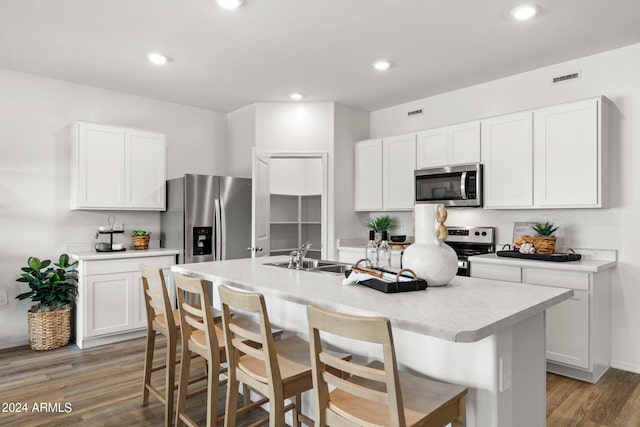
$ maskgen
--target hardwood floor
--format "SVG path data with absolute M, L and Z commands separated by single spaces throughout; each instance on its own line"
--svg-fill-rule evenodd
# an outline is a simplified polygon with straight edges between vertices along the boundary
M 74 425 L 93 426 L 163 426 L 163 406 L 151 396 L 149 406 L 141 407 L 144 338 L 82 351 L 73 345 L 47 352 L 35 352 L 26 347 L 0 350 L 0 426 L 70 426 Z M 610 369 L 598 384 L 590 384 L 547 373 L 547 425 L 551 427 L 579 426 L 583 427 L 640 426 L 640 375 L 614 369 Z M 192 399 L 188 409 L 197 422 L 204 424 L 206 415 L 205 394 Z M 259 409 L 238 418 L 238 426 L 246 426 L 265 414 Z M 156 359 L 163 357 L 164 338 L 158 337 Z M 154 383 L 162 384 L 162 373 L 155 373 Z M 218 409 L 224 409 L 224 387 Z M 194 362 L 194 369 L 203 369 L 203 362 Z

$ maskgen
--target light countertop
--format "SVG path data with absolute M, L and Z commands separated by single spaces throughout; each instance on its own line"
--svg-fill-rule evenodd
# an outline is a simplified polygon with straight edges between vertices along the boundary
M 151 257 L 171 255 L 175 255 L 180 253 L 180 251 L 175 249 L 161 248 L 155 248 L 157 249 L 138 250 L 132 249 L 128 249 L 125 251 L 103 252 L 91 251 L 69 253 L 69 256 L 75 259 L 84 261 L 95 260 L 120 259 L 129 258 Z
M 174 265 L 172 271 L 206 279 L 217 285 L 224 284 L 251 291 L 261 292 L 266 296 L 304 305 L 314 304 L 334 310 L 355 314 L 386 316 L 394 327 L 456 342 L 475 342 L 542 312 L 548 308 L 572 296 L 574 291 L 566 289 L 456 276 L 449 285 L 442 287 L 431 287 L 426 290 L 393 294 L 387 294 L 356 284 L 342 285 L 343 275 L 333 275 L 287 269 L 262 264 L 277 261 L 287 261 L 285 256 Z
M 581 254 L 583 258 L 579 261 L 559 262 L 499 257 L 495 254 L 487 254 L 468 257 L 471 264 L 478 263 L 520 267 L 551 269 L 558 270 L 592 272 L 599 272 L 616 266 L 617 262 L 616 250 L 596 250 L 576 249 L 576 252 Z

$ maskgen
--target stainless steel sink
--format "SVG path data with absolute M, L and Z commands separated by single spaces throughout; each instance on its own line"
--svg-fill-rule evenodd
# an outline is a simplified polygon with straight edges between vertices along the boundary
M 298 270 L 329 274 L 341 274 L 351 267 L 351 264 L 342 263 L 335 261 L 320 260 L 316 259 L 306 258 L 302 260 L 301 268 L 291 268 L 294 270 Z M 267 263 L 263 264 L 266 265 L 284 268 L 289 268 L 289 262 L 287 261 L 279 262 Z

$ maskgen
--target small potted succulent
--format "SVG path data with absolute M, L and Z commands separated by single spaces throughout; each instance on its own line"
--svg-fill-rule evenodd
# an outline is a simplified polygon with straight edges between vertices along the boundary
M 151 233 L 145 230 L 132 230 L 132 243 L 135 250 L 144 250 L 148 249 L 149 245 L 150 235 Z
M 537 235 L 533 237 L 533 245 L 537 254 L 551 254 L 555 252 L 556 238 L 553 234 L 559 227 L 554 227 L 554 224 L 547 222 L 543 223 L 536 223 L 532 226 L 533 230 L 537 232 Z
M 32 350 L 51 350 L 67 345 L 70 339 L 71 323 L 71 308 L 78 293 L 77 286 L 78 273 L 76 267 L 77 261 L 71 263 L 68 254 L 61 254 L 57 263 L 51 264 L 50 260 L 41 260 L 35 257 L 28 257 L 27 266 L 21 268 L 23 274 L 16 280 L 19 282 L 28 283 L 30 290 L 15 296 L 19 300 L 24 300 L 30 298 L 35 304 L 28 310 L 28 338 Z

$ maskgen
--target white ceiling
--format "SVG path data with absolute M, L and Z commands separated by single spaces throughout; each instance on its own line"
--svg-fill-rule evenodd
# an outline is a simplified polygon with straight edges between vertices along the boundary
M 306 101 L 334 101 L 370 110 L 386 107 L 578 57 L 640 42 L 640 0 L 534 0 L 542 12 L 530 22 L 515 22 L 508 13 L 519 2 L 514 0 L 248 0 L 236 11 L 221 10 L 213 0 L 0 0 L 0 67 L 173 102 L 227 112 L 255 102 L 289 101 L 288 95 L 294 91 L 304 92 Z M 150 50 L 168 54 L 175 60 L 162 69 L 149 63 L 144 55 Z M 372 71 L 371 62 L 381 56 L 393 60 L 395 67 L 383 73 Z

